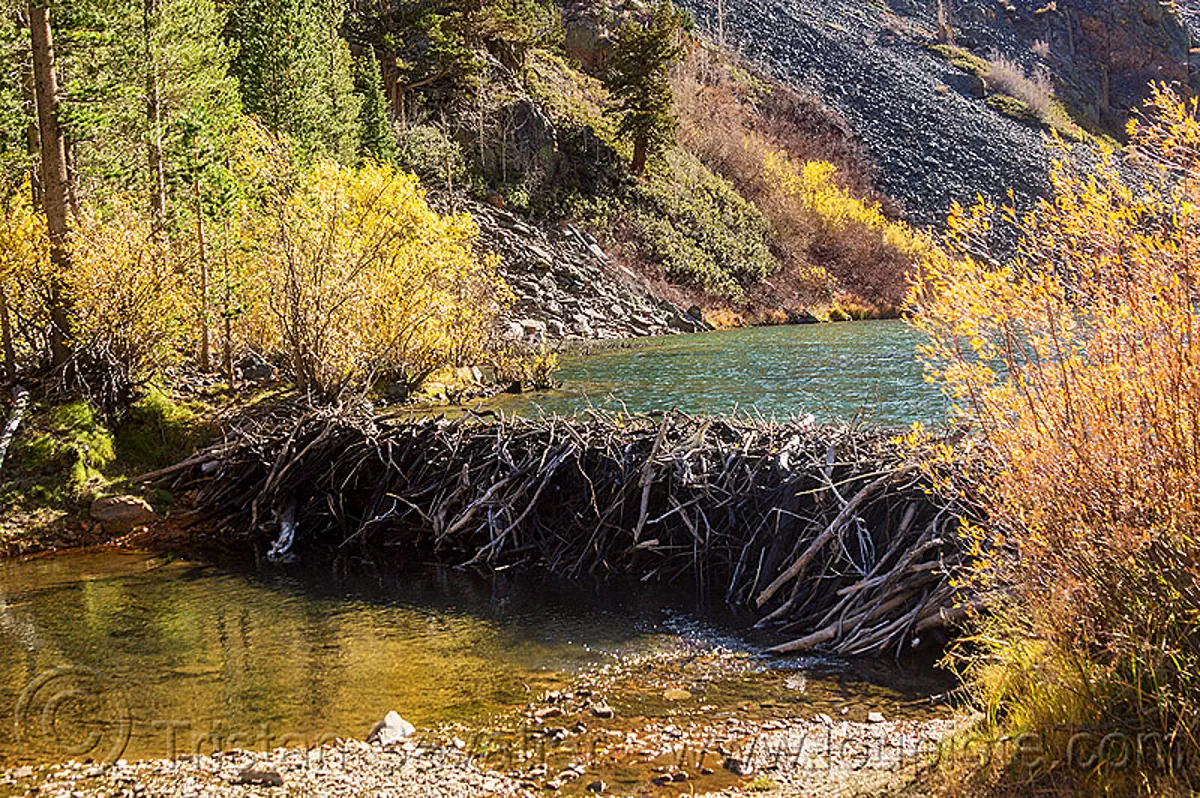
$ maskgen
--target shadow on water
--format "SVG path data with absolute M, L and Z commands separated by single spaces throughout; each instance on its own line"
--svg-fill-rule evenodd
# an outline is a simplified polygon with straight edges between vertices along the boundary
M 445 569 L 378 575 L 317 570 L 255 572 L 237 564 L 210 565 L 144 553 L 103 551 L 0 564 L 0 711 L 13 719 L 0 721 L 0 765 L 110 754 L 115 738 L 125 735 L 124 757 L 143 758 L 239 747 L 257 749 L 363 735 L 387 710 L 396 709 L 421 729 L 448 722 L 479 723 L 515 709 L 596 669 L 680 653 L 717 650 L 743 652 L 763 678 L 739 681 L 730 701 L 782 688 L 790 670 L 803 669 L 814 707 L 868 700 L 895 713 L 946 686 L 928 672 L 810 662 L 771 664 L 755 659 L 755 644 L 729 631 L 745 628 L 745 619 L 697 606 L 677 593 L 609 585 L 603 590 L 536 577 L 499 574 L 489 579 Z

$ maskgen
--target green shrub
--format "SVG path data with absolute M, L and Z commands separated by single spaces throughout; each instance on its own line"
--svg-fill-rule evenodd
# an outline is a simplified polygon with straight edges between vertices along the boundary
M 991 64 L 985 59 L 975 55 L 964 49 L 952 45 L 938 44 L 928 47 L 932 52 L 941 57 L 960 70 L 974 75 L 982 79 L 986 79 L 991 69 Z
M 178 462 L 212 440 L 214 432 L 210 424 L 204 422 L 192 408 L 173 399 L 156 387 L 151 386 L 140 399 L 133 404 L 117 431 L 116 448 L 122 462 L 138 469 L 149 469 L 162 467 Z
M 660 265 L 669 278 L 730 299 L 741 299 L 745 287 L 762 280 L 779 267 L 769 248 L 770 227 L 758 209 L 739 194 L 730 182 L 716 175 L 691 154 L 676 150 L 668 154 L 662 167 L 654 171 L 636 191 L 633 231 L 645 258 Z
M 400 169 L 417 175 L 424 186 L 458 190 L 469 189 L 478 182 L 473 176 L 461 147 L 441 129 L 433 125 L 415 125 L 399 135 L 396 163 Z
M 990 94 L 987 99 L 987 105 L 995 111 L 1024 124 L 1040 126 L 1043 122 L 1042 118 L 1030 106 L 1020 99 L 1003 94 Z

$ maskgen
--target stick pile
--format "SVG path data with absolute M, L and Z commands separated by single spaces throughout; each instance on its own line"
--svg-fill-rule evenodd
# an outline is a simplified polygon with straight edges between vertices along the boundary
M 180 491 L 194 491 L 196 508 L 227 532 L 273 540 L 272 557 L 315 547 L 368 556 L 383 549 L 475 567 L 540 566 L 569 577 L 631 575 L 648 580 L 690 580 L 702 594 L 754 609 L 791 641 L 775 648 L 780 653 L 819 649 L 849 655 L 875 654 L 915 645 L 926 631 L 954 621 L 964 614 L 948 577 L 962 557 L 955 534 L 961 509 L 952 498 L 940 496 L 906 450 L 880 433 L 807 424 L 696 418 L 677 413 L 634 418 L 594 414 L 586 420 L 482 418 L 405 423 L 309 413 L 287 424 L 263 422 L 236 430 L 224 443 L 148 478 L 168 480 Z

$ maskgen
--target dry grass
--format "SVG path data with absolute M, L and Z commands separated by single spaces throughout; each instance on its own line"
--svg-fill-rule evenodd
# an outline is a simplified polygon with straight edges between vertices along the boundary
M 1021 100 L 1042 119 L 1048 120 L 1054 112 L 1054 91 L 1053 82 L 1048 72 L 1042 67 L 1029 72 L 1017 62 L 1003 57 L 999 57 L 991 60 L 985 78 L 988 85 L 992 90 Z

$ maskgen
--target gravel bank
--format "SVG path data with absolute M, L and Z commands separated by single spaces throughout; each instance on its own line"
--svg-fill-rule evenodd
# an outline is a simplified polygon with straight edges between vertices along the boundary
M 454 798 L 460 796 L 530 796 L 547 794 L 676 795 L 682 794 L 736 796 L 765 793 L 777 796 L 810 796 L 891 795 L 911 785 L 939 739 L 953 727 L 954 721 L 837 722 L 828 718 L 727 725 L 717 728 L 656 724 L 619 734 L 594 763 L 566 765 L 556 775 L 537 762 L 526 763 L 517 770 L 502 774 L 480 765 L 487 753 L 457 737 L 445 744 L 408 743 L 390 748 L 349 740 L 309 750 L 281 748 L 271 752 L 234 751 L 212 755 L 105 765 L 77 762 L 35 768 L 23 767 L 0 773 L 0 795 L 70 798 L 153 796 L 234 798 L 257 795 L 338 796 L 402 796 L 406 798 Z M 640 787 L 616 787 L 605 781 L 615 761 L 622 767 L 648 766 Z

